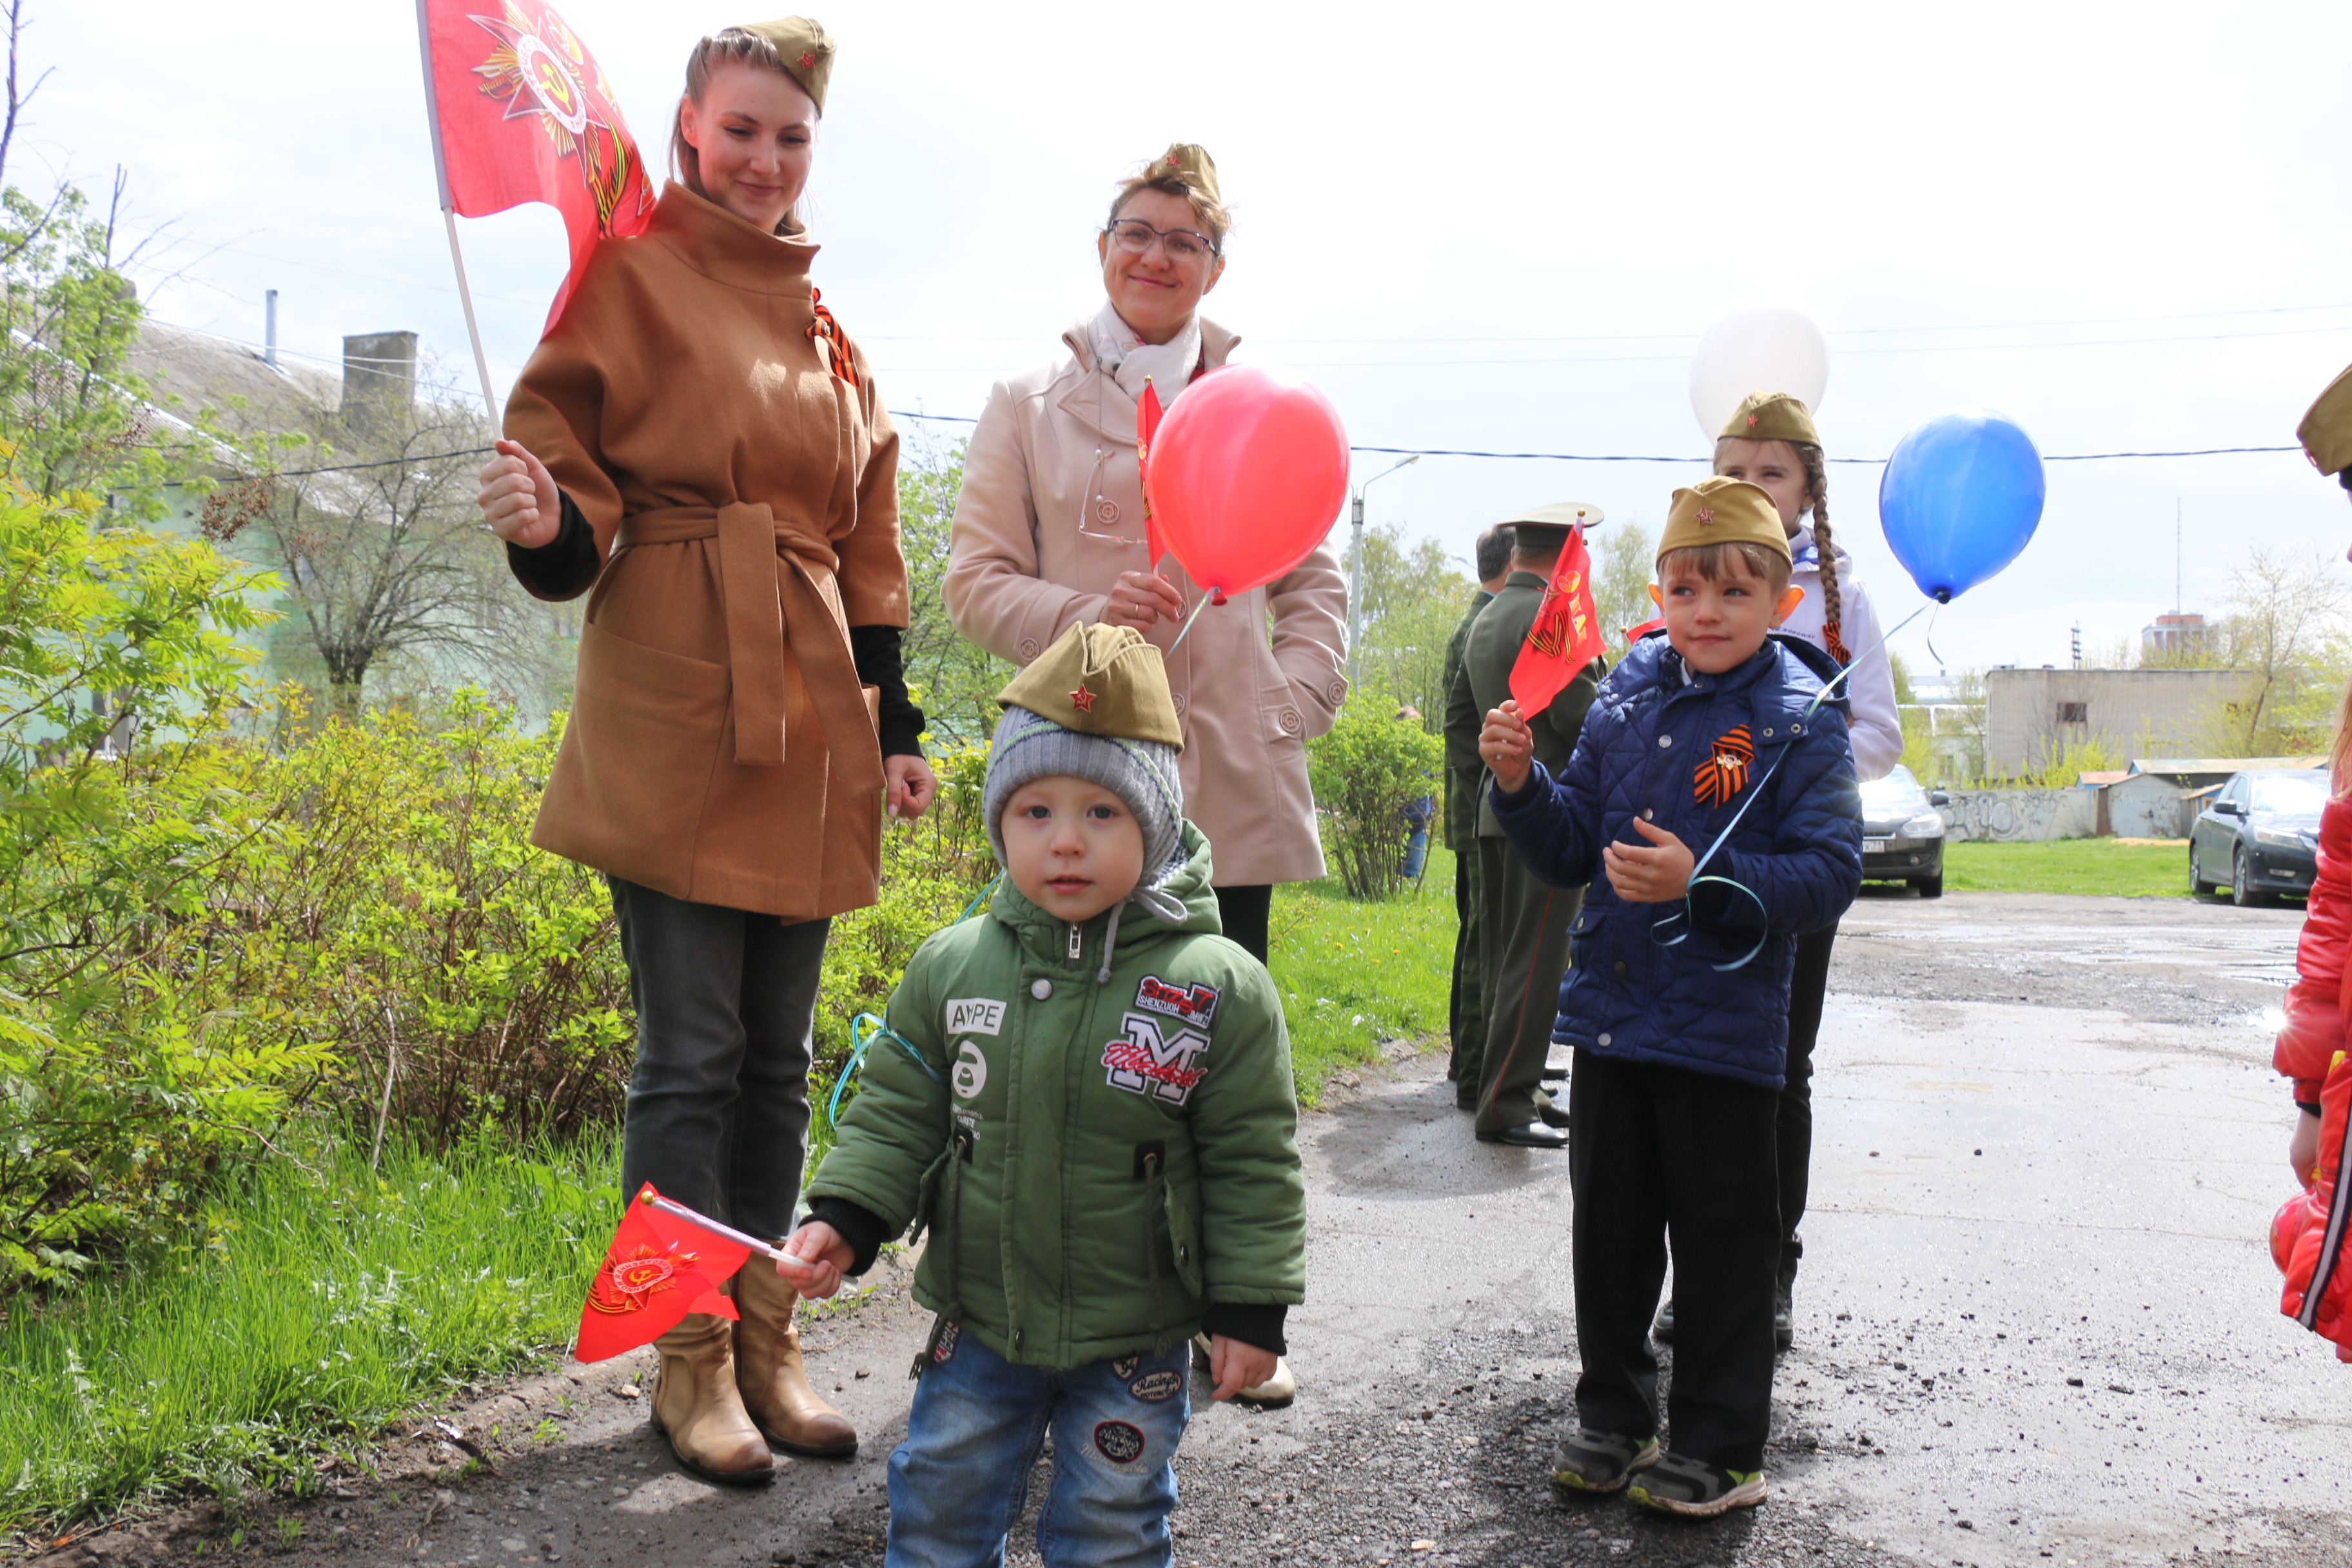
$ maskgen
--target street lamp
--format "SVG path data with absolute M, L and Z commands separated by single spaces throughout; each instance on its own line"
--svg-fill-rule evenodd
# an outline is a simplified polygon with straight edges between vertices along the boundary
M 1349 604 L 1348 630 L 1349 682 L 1352 689 L 1359 679 L 1359 652 L 1362 633 L 1362 565 L 1364 515 L 1364 493 L 1370 484 L 1418 461 L 1421 454 L 1407 457 L 1357 487 L 1353 497 L 1351 517 L 1352 533 L 1349 569 Z

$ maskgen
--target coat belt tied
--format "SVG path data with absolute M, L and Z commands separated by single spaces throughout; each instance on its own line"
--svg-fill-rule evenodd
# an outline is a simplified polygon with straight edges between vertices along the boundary
M 616 548 L 716 538 L 728 642 L 735 732 L 735 761 L 741 765 L 781 766 L 785 759 L 786 647 L 798 662 L 804 690 L 819 727 L 828 765 L 853 788 L 882 788 L 885 784 L 876 725 L 864 699 L 844 620 L 830 588 L 837 559 L 827 539 L 793 520 L 778 518 L 767 503 L 736 503 L 724 506 L 657 509 L 624 517 L 615 538 Z

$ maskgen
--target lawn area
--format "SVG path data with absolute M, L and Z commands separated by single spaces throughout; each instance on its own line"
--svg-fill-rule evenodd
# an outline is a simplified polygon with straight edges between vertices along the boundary
M 1447 1027 L 1453 951 L 1456 928 L 1454 901 L 1454 857 L 1441 848 L 1432 848 L 1424 883 L 1388 903 L 1360 903 L 1344 896 L 1336 879 L 1276 888 L 1271 922 L 1271 971 L 1283 995 L 1301 1100 L 1315 1105 L 1326 1080 L 1333 1072 L 1374 1058 L 1383 1039 L 1444 1031 Z
M 1951 842 L 1945 848 L 1945 882 L 1948 890 L 2048 893 L 2100 896 L 2189 898 L 2186 844 L 2125 844 L 2113 839 L 2092 838 L 2038 843 Z
M 379 1175 L 372 1177 L 363 1146 L 299 1151 L 303 1164 L 277 1158 L 223 1184 L 199 1245 L 137 1256 L 79 1292 L 9 1303 L 0 1339 L 9 1391 L 0 1401 L 0 1531 L 50 1533 L 157 1494 L 209 1491 L 231 1497 L 256 1484 L 307 1491 L 330 1454 L 355 1454 L 392 1418 L 478 1378 L 520 1369 L 572 1339 L 586 1280 L 617 1209 L 617 1141 L 605 1136 L 567 1155 L 520 1152 L 490 1142 L 445 1158 L 388 1149 Z

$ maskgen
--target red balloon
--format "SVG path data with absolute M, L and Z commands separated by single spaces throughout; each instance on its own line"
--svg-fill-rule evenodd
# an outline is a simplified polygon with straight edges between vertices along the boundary
M 1164 540 L 1195 584 L 1229 596 L 1281 578 L 1327 538 L 1345 500 L 1350 458 L 1346 435 L 1337 411 L 1321 392 L 1302 379 L 1253 366 L 1228 366 L 1204 375 L 1186 387 L 1170 406 L 1152 441 L 1147 482 L 1152 518 Z

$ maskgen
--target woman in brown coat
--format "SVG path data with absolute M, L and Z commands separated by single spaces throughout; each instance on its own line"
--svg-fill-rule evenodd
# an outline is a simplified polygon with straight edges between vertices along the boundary
M 812 1018 L 829 917 L 876 900 L 883 808 L 919 816 L 935 793 L 899 668 L 907 589 L 897 522 L 897 438 L 862 356 L 819 302 L 808 272 L 816 250 L 793 213 L 808 176 L 833 50 L 815 23 L 793 19 L 719 31 L 693 50 L 672 140 L 677 172 L 643 237 L 604 241 L 511 394 L 498 454 L 482 470 L 481 506 L 525 589 L 546 600 L 590 593 L 572 712 L 532 842 L 607 874 L 639 1020 L 624 1143 L 624 1192 L 645 1184 L 764 1238 L 791 1233 L 805 1154 Z M 686 1469 L 727 1483 L 768 1479 L 775 1447 L 817 1456 L 854 1453 L 856 1434 L 808 1387 L 794 1326 L 795 1296 L 772 1268 L 745 1268 L 734 1286 L 740 1323 L 698 1313 L 662 1338 L 651 1415 Z
M 1166 651 L 1201 593 L 1171 557 L 1156 573 L 1147 547 L 1136 441 L 1136 404 L 1150 375 L 1163 404 L 1226 361 L 1240 339 L 1199 314 L 1200 301 L 1222 277 L 1227 219 L 1211 159 L 1198 146 L 1178 143 L 1121 185 L 1097 244 L 1108 301 L 1066 331 L 1061 359 L 996 385 L 967 449 L 943 595 L 957 630 L 999 656 L 1026 666 L 1073 621 L 1129 626 Z M 1304 742 L 1328 730 L 1344 696 L 1345 581 L 1328 545 L 1276 582 L 1204 612 L 1166 663 L 1186 739 L 1181 759 L 1187 811 L 1210 839 L 1223 932 L 1265 960 L 1271 885 L 1323 876 Z

